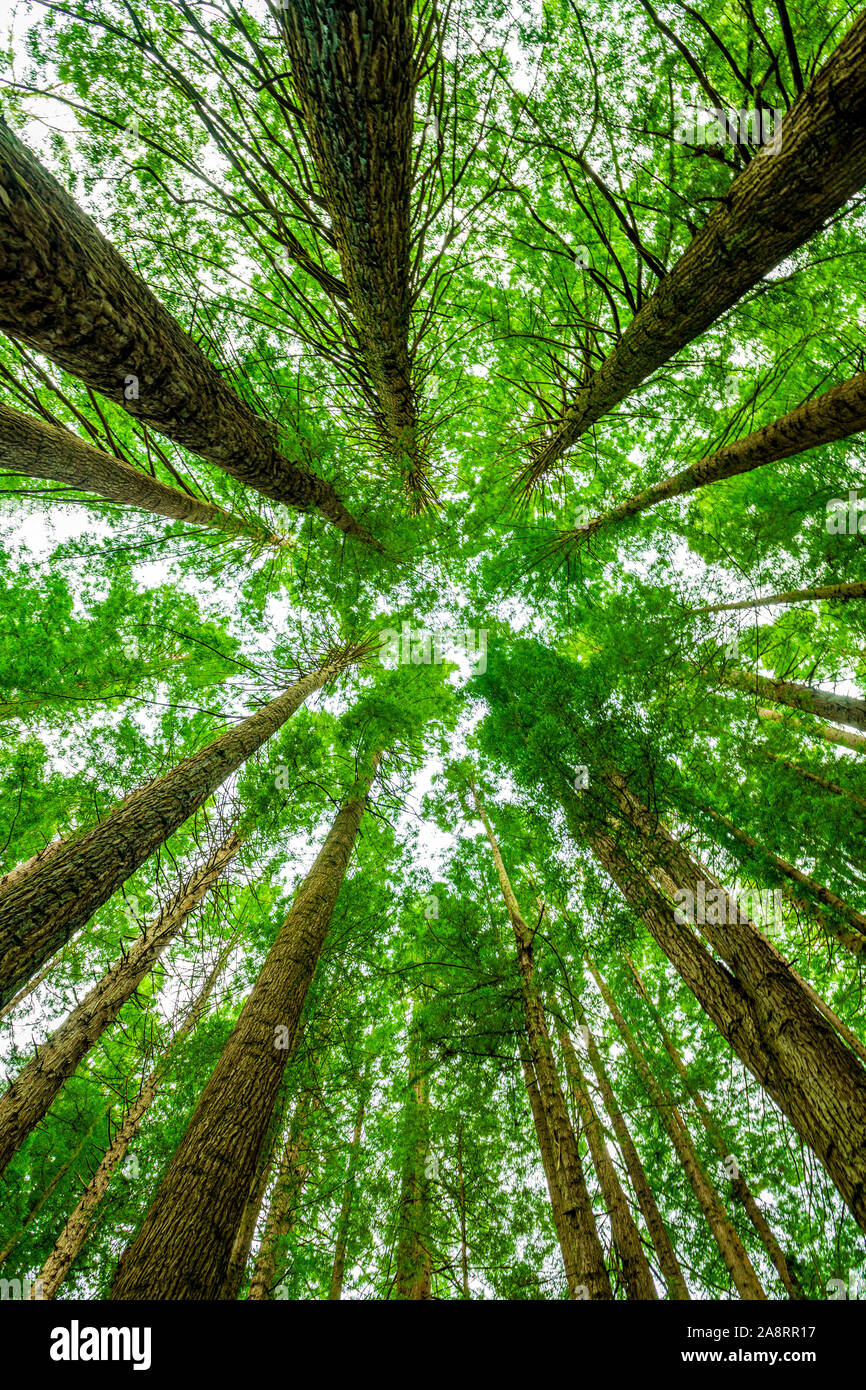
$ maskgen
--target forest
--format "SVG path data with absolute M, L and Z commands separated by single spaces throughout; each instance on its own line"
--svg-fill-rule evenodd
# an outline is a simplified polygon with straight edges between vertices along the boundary
M 19 0 L 0 17 L 0 1300 L 827 1302 L 866 1299 L 866 840 L 866 9 L 837 0 Z

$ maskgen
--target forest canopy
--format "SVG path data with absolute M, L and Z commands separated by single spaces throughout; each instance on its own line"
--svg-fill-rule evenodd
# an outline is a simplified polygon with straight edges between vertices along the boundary
M 853 1298 L 866 1286 L 866 1045 L 861 1002 L 866 929 L 866 446 L 866 11 L 838 0 L 249 0 L 25 0 L 5 17 L 0 104 L 0 1297 L 104 1300 L 817 1300 Z

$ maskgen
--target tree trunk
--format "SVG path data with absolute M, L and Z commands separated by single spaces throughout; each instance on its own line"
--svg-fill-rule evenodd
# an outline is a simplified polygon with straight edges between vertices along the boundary
M 866 372 L 861 372 L 760 429 L 723 447 L 707 457 L 660 481 L 605 512 L 571 534 L 584 540 L 601 530 L 649 509 L 667 499 L 687 494 L 713 483 L 736 476 L 761 466 L 799 454 L 824 444 L 846 438 L 866 429 Z M 756 606 L 769 602 L 790 602 L 803 597 L 841 597 L 849 589 L 859 594 L 866 593 L 866 584 L 827 586 L 826 591 L 807 590 L 773 596 L 768 599 L 718 605 L 697 611 L 711 612 Z
M 621 1111 L 597 1046 L 588 1026 L 585 1011 L 579 1006 L 579 1019 L 586 1032 L 589 1059 L 626 1164 L 630 1182 L 645 1220 L 668 1292 L 671 1300 L 688 1301 L 690 1297 L 683 1273 L 674 1251 L 665 1225 L 632 1138 Z
M 787 768 L 802 777 L 814 783 L 831 794 L 845 797 L 862 811 L 866 812 L 866 799 L 827 779 L 766 749 L 762 749 L 763 755 L 767 758 Z
M 824 600 L 832 602 L 844 602 L 866 596 L 866 581 L 854 581 L 781 592 L 755 598 L 702 607 L 694 611 L 701 613 L 710 613 L 776 605 L 789 605 L 800 601 L 817 600 Z
M 161 914 L 152 922 L 43 1044 L 0 1098 L 0 1175 L 17 1150 L 48 1111 L 52 1103 L 100 1035 L 113 1024 L 122 1009 L 168 945 L 173 940 L 196 905 L 203 899 L 244 842 L 236 833 L 229 836 L 214 854 L 188 878 Z
M 866 180 L 866 16 L 860 15 L 785 117 L 781 149 L 763 148 L 736 178 L 675 266 L 636 315 L 600 368 L 595 372 L 551 436 L 541 442 L 526 472 L 527 484 L 541 479 L 583 434 L 741 298 L 743 294 L 822 227 L 827 218 L 841 208 Z
M 360 0 L 348 7 L 337 0 L 296 0 L 281 9 L 293 83 L 340 260 L 363 362 L 375 397 L 377 424 L 387 448 L 406 475 L 406 489 L 421 507 L 433 496 L 420 435 L 409 340 L 411 322 L 410 249 L 411 160 L 416 66 L 413 44 L 411 0 Z
M 858 697 L 830 692 L 793 682 L 772 679 L 728 667 L 720 677 L 722 684 L 760 698 L 788 706 L 796 710 L 807 712 L 834 723 L 838 723 L 866 731 L 866 700 Z
M 650 997 L 642 979 L 630 958 L 626 955 L 626 960 L 641 995 L 650 1009 L 666 1050 L 694 1105 L 717 1154 L 723 1163 L 731 1157 L 736 1159 L 698 1088 L 693 1082 L 683 1060 Z M 803 1299 L 804 1295 L 771 1228 L 753 1195 L 737 1164 L 737 1175 L 731 1178 L 732 1193 L 744 1208 L 759 1238 L 762 1242 L 790 1298 L 796 1300 Z
M 657 1083 L 606 982 L 601 976 L 592 960 L 587 957 L 587 963 L 647 1090 L 663 1129 L 667 1133 L 740 1297 L 746 1300 L 765 1300 L 766 1296 L 738 1234 L 729 1220 L 720 1197 L 704 1170 L 695 1151 L 685 1122 L 678 1109 Z
M 285 1242 L 295 1223 L 301 1193 L 309 1172 L 309 1140 L 305 1130 L 311 1110 L 318 1110 L 320 1098 L 305 1090 L 297 1103 L 280 1163 L 259 1252 L 254 1267 L 247 1300 L 259 1301 L 270 1300 L 285 1267 Z
M 571 1298 L 582 1297 L 579 1273 L 582 1259 L 579 1240 L 574 1221 L 570 1220 L 564 1209 L 553 1149 L 550 1129 L 538 1086 L 528 1042 L 522 1038 L 520 1047 L 522 1067 L 551 1204 L 551 1209 Z
M 164 483 L 84 440 L 70 430 L 15 410 L 0 402 L 0 469 L 12 474 L 57 481 L 80 492 L 89 493 L 173 520 L 181 520 L 193 525 L 214 528 L 228 535 L 246 535 L 253 541 L 273 546 L 287 544 L 282 538 L 212 504 Z
M 397 1265 L 394 1299 L 409 1301 L 427 1301 L 431 1299 L 432 1258 L 430 1249 L 429 1180 L 426 1170 L 429 1148 L 429 1101 L 425 1053 L 418 1043 L 416 1031 L 413 1024 L 410 1028 L 409 1066 L 410 1070 L 408 1093 L 404 1105 L 403 1140 L 404 1149 L 401 1183 Z
M 566 1071 L 590 1151 L 612 1227 L 614 1243 L 619 1257 L 626 1295 L 629 1300 L 656 1300 L 658 1296 L 638 1229 L 635 1223 L 625 1194 L 608 1151 L 596 1111 L 571 1040 L 563 1027 L 560 1033 Z
M 305 676 L 278 697 L 157 780 L 131 794 L 96 826 L 64 841 L 45 862 L 36 866 L 0 891 L 0 1006 L 95 913 L 95 912 L 208 798 L 239 766 L 284 724 L 303 702 L 362 654 L 358 648 L 331 653 L 319 669 Z
M 199 994 L 171 1041 L 162 1059 L 146 1079 L 83 1194 L 67 1221 L 33 1288 L 42 1285 L 40 1298 L 52 1299 L 68 1274 L 91 1230 L 96 1213 L 115 1170 L 122 1161 L 161 1085 L 171 1060 L 195 1028 L 203 1013 L 224 968 L 226 960 L 238 942 L 236 936 L 220 953 Z
M 612 1299 L 613 1295 L 576 1140 L 555 1065 L 542 1004 L 534 983 L 530 933 L 522 917 L 493 831 L 475 788 L 471 786 L 476 808 L 487 835 L 505 903 L 514 932 L 528 1040 L 542 1103 L 548 1122 L 555 1161 L 555 1171 L 566 1219 L 574 1225 L 578 1259 L 577 1269 L 565 1266 L 572 1298 L 582 1298 L 581 1290 L 586 1289 L 590 1299 Z
M 763 718 L 781 723 L 786 726 L 835 744 L 845 746 L 856 752 L 866 752 L 866 736 L 836 729 L 817 720 L 804 725 L 795 717 L 787 715 L 779 710 L 758 707 L 755 712 Z
M 362 1088 L 356 1116 L 353 1136 L 350 1152 L 348 1169 L 337 1227 L 336 1245 L 328 1296 L 331 1301 L 341 1301 L 347 1255 L 351 1212 L 355 1188 L 357 1170 L 360 1159 L 363 1124 L 369 1090 L 362 1079 Z
M 340 888 L 347 870 L 378 761 L 377 755 L 338 813 L 314 865 L 298 889 L 291 908 L 227 1042 L 137 1236 L 121 1258 L 111 1294 L 112 1299 L 202 1300 L 216 1297 L 225 1282 L 231 1254 L 285 1068 L 291 1053 L 306 994 L 317 964 Z
M 342 531 L 370 541 L 367 531 L 352 517 L 329 484 L 300 465 L 301 441 L 292 446 L 295 459 L 282 452 L 274 425 L 256 415 L 82 210 L 4 123 L 0 124 L 0 327 L 14 339 L 32 347 L 149 426 L 268 497 L 303 512 L 316 509 Z

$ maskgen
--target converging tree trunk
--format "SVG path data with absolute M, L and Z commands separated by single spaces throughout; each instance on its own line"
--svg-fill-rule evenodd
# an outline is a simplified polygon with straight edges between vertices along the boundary
M 430 1245 L 429 1158 L 430 1133 L 427 1058 L 413 1022 L 410 1026 L 409 1075 L 403 1110 L 402 1139 L 402 1168 L 399 1204 L 399 1221 L 394 1299 L 410 1301 L 426 1301 L 432 1298 L 432 1258 Z
M 308 1121 L 311 1113 L 317 1110 L 321 1102 L 320 1094 L 305 1090 L 296 1105 L 289 1132 L 280 1162 L 259 1251 L 253 1270 L 248 1296 L 249 1301 L 271 1300 L 285 1267 L 286 1241 L 294 1226 L 298 1213 L 298 1206 L 310 1168 Z
M 364 1119 L 370 1086 L 365 1073 L 360 1079 L 361 1090 L 356 1113 L 354 1130 L 349 1156 L 348 1168 L 337 1226 L 335 1251 L 328 1296 L 331 1301 L 341 1300 L 347 1258 L 352 1207 L 361 1153 L 361 1143 Z

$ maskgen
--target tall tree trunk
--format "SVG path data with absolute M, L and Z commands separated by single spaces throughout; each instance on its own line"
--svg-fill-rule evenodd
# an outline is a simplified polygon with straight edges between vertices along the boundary
M 79 929 L 108 898 L 211 796 L 214 791 L 293 715 L 303 702 L 364 653 L 360 648 L 348 648 L 330 653 L 319 669 L 301 678 L 288 690 L 160 778 L 131 794 L 95 827 L 66 839 L 45 861 L 7 885 L 0 893 L 0 1005 L 7 1001 L 26 980 Z
M 690 1298 L 684 1276 L 633 1140 L 623 1116 L 597 1046 L 588 1025 L 587 1018 L 582 1006 L 577 1000 L 579 1020 L 585 1031 L 590 1062 L 627 1168 L 629 1179 L 648 1229 L 670 1299 L 682 1301 Z
M 374 394 L 382 438 L 405 473 L 407 490 L 422 507 L 432 494 L 420 435 L 409 340 L 411 320 L 410 251 L 411 158 L 417 59 L 413 51 L 412 0 L 357 0 L 349 7 L 336 0 L 293 0 L 282 12 L 291 76 L 338 251 L 363 362 Z
M 756 713 L 764 719 L 782 723 L 786 726 L 835 744 L 847 747 L 856 752 L 866 752 L 866 736 L 836 729 L 829 725 L 816 720 L 805 725 L 795 717 L 786 715 L 782 710 L 757 707 Z
M 591 1299 L 612 1299 L 613 1295 L 577 1144 L 554 1061 L 542 1003 L 534 982 L 530 932 L 520 912 L 493 830 L 474 785 L 470 784 L 477 812 L 484 826 L 508 914 L 514 933 L 528 1040 L 542 1103 L 550 1129 L 556 1175 L 565 1216 L 574 1226 L 578 1248 L 578 1267 L 567 1272 L 572 1298 L 579 1297 L 578 1289 L 586 1288 Z
M 666 1050 L 694 1105 L 717 1154 L 723 1163 L 731 1157 L 736 1158 L 698 1088 L 692 1080 L 687 1068 L 647 990 L 645 985 L 631 959 L 626 955 L 627 963 L 640 993 L 650 1009 Z M 737 1163 L 735 1176 L 731 1178 L 732 1194 L 742 1205 L 778 1274 L 786 1291 L 791 1299 L 802 1299 L 804 1295 L 766 1218 L 757 1203 Z
M 349 1158 L 348 1168 L 337 1226 L 336 1243 L 328 1296 L 331 1301 L 341 1300 L 346 1265 L 351 1215 L 358 1166 L 360 1161 L 363 1124 L 370 1086 L 362 1076 L 361 1088 Z
M 282 451 L 275 426 L 256 415 L 83 211 L 4 123 L 0 124 L 0 326 L 9 336 L 32 347 L 149 426 L 268 497 L 302 512 L 317 510 L 342 531 L 372 541 L 365 529 L 353 518 L 330 485 L 300 464 L 300 441 L 293 447 L 294 459 Z
M 614 1243 L 619 1256 L 626 1295 L 629 1300 L 656 1300 L 658 1296 L 638 1229 L 631 1213 L 627 1199 L 606 1146 L 599 1119 L 572 1043 L 564 1027 L 560 1034 L 566 1072 L 588 1144 L 612 1227 Z
M 298 889 L 291 908 L 227 1042 L 137 1236 L 121 1258 L 111 1294 L 112 1299 L 202 1300 L 216 1297 L 225 1280 L 232 1251 L 286 1065 L 290 1057 L 304 1001 L 322 949 L 335 904 L 349 863 L 378 761 L 377 754 L 341 808 L 311 870 Z
M 461 1267 L 462 1295 L 464 1300 L 471 1299 L 468 1269 L 468 1256 L 466 1202 L 463 1162 L 463 1126 L 462 1121 L 458 1133 L 458 1146 L 457 1151 L 461 1241 Z
M 698 882 L 719 896 L 727 920 L 724 924 L 707 922 L 700 929 L 722 960 L 717 962 L 685 923 L 677 921 L 670 902 L 637 863 L 620 849 L 610 830 L 591 832 L 594 851 L 723 1036 L 820 1159 L 861 1228 L 866 1229 L 866 1157 L 858 1137 L 866 1130 L 866 1073 L 821 1014 L 806 989 L 768 940 L 749 923 L 740 921 L 737 901 L 726 893 L 705 867 L 692 859 L 649 812 L 618 773 L 609 776 L 609 785 L 631 822 L 636 837 L 634 854 L 640 854 L 665 882 L 665 894 L 682 887 L 696 894 Z M 578 818 L 582 813 L 574 795 L 572 808 Z
M 0 1175 L 17 1150 L 47 1112 L 52 1103 L 100 1035 L 113 1024 L 122 1009 L 168 945 L 173 940 L 196 905 L 204 898 L 243 844 L 241 837 L 235 832 L 187 880 L 159 916 L 155 918 L 57 1029 L 50 1035 L 0 1098 Z
M 68 487 L 173 520 L 181 520 L 193 525 L 214 528 L 228 535 L 245 535 L 255 542 L 273 546 L 286 545 L 282 538 L 212 504 L 164 483 L 82 439 L 69 429 L 12 409 L 0 401 L 0 469 L 13 474 L 61 482 Z
M 399 1300 L 426 1301 L 431 1299 L 432 1258 L 430 1246 L 429 1181 L 426 1169 L 429 1150 L 429 1100 L 425 1052 L 419 1044 L 414 1023 L 410 1028 L 409 1067 L 409 1083 L 404 1108 L 402 1137 L 403 1148 L 396 1275 L 394 1297 Z
M 852 581 L 797 590 L 784 591 L 755 598 L 713 605 L 704 606 L 694 611 L 702 613 L 710 613 L 776 605 L 789 605 L 800 601 L 823 600 L 834 602 L 842 602 L 866 596 L 866 581 Z
M 862 730 L 866 730 L 866 700 L 859 697 L 841 694 L 810 687 L 799 683 L 766 678 L 757 674 L 727 667 L 720 677 L 721 682 L 728 687 L 742 691 L 765 701 L 771 701 L 788 706 L 796 710 L 811 713 L 823 719 Z
M 582 1261 L 579 1238 L 574 1221 L 565 1213 L 554 1154 L 550 1128 L 542 1101 L 528 1043 L 524 1037 L 520 1046 L 521 1062 L 549 1194 L 552 1214 L 565 1270 L 570 1298 L 582 1298 L 579 1274 Z
M 845 204 L 866 180 L 866 16 L 860 15 L 785 117 L 780 150 L 763 149 L 736 178 L 677 263 L 639 311 L 600 368 L 592 376 L 552 435 L 541 443 L 526 471 L 527 483 L 541 479 L 581 436 L 683 347 L 712 324 L 764 275 L 820 230 L 826 219 Z
M 571 534 L 584 540 L 601 530 L 643 512 L 668 499 L 687 494 L 713 483 L 798 454 L 827 443 L 846 438 L 866 429 L 866 372 L 861 372 L 760 429 L 723 447 L 707 457 L 658 482 L 598 516 Z M 866 594 L 866 584 L 828 586 L 826 591 L 808 590 L 774 596 L 769 599 L 719 605 L 699 610 L 713 612 L 759 605 L 763 602 L 790 602 L 803 597 L 841 597 L 840 591 L 851 590 Z
M 305 1089 L 297 1103 L 280 1163 L 259 1252 L 253 1270 L 247 1300 L 259 1301 L 270 1300 L 285 1267 L 285 1242 L 296 1221 L 300 1197 L 309 1172 L 309 1136 L 305 1130 L 311 1113 L 319 1108 L 320 1097 Z
M 656 1081 L 646 1060 L 605 981 L 591 959 L 587 957 L 587 963 L 648 1092 L 657 1116 L 675 1151 L 740 1297 L 747 1300 L 765 1300 L 766 1296 L 740 1238 L 727 1216 L 720 1197 L 703 1168 L 695 1151 L 685 1122 L 678 1109 Z
M 99 1206 L 114 1172 L 122 1161 L 163 1081 L 171 1061 L 199 1022 L 224 968 L 226 960 L 238 942 L 236 936 L 221 951 L 200 992 L 171 1041 L 161 1060 L 142 1084 L 138 1096 L 129 1109 L 88 1185 L 66 1223 L 34 1286 L 42 1285 L 41 1298 L 52 1299 L 68 1274 L 90 1232 Z
M 831 794 L 844 797 L 852 803 L 860 810 L 866 812 L 866 799 L 857 795 L 853 792 L 802 766 L 794 763 L 766 749 L 761 749 L 763 755 L 768 759 L 781 765 L 807 780 L 812 782 Z

